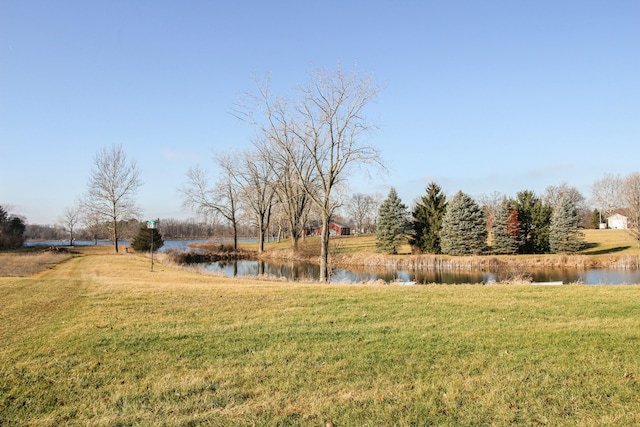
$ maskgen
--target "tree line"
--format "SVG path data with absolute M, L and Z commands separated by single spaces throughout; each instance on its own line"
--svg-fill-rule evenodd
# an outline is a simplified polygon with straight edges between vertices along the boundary
M 94 227 L 85 224 L 82 217 L 78 223 L 70 225 L 64 217 L 60 217 L 55 225 L 25 224 L 24 239 L 35 241 L 68 241 L 72 243 L 79 240 L 90 241 L 111 240 L 109 222 L 103 222 Z M 168 239 L 179 239 L 184 240 L 207 239 L 214 237 L 231 237 L 231 229 L 224 224 L 196 218 L 185 219 L 161 218 L 160 222 L 163 234 Z M 118 226 L 121 240 L 132 240 L 137 233 L 140 226 L 147 223 L 135 218 L 127 220 L 121 220 Z M 242 236 L 255 236 L 254 230 L 249 227 L 242 227 Z
M 483 196 L 480 203 L 460 190 L 449 201 L 436 183 L 432 182 L 427 186 L 425 195 L 418 199 L 411 211 L 402 202 L 393 188 L 380 206 L 376 231 L 376 245 L 381 250 L 395 255 L 402 244 L 409 243 L 414 252 L 452 255 L 515 254 L 573 253 L 584 247 L 582 228 L 603 228 L 603 221 L 614 212 L 622 212 L 631 219 L 629 231 L 640 245 L 640 173 L 632 173 L 625 177 L 613 179 L 609 174 L 593 184 L 594 204 L 608 208 L 588 210 L 585 197 L 576 189 L 565 183 L 548 187 L 540 198 L 531 190 L 520 191 L 514 199 L 499 195 Z

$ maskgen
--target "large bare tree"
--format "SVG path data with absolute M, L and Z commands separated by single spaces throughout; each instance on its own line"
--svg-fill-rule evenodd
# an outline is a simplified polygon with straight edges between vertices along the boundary
M 181 189 L 184 205 L 190 208 L 197 213 L 206 216 L 221 216 L 228 222 L 232 229 L 234 250 L 238 249 L 238 228 L 240 188 L 236 175 L 237 171 L 232 156 L 228 155 L 217 155 L 214 160 L 220 169 L 218 180 L 211 186 L 204 170 L 198 167 L 192 168 L 187 172 L 187 182 Z
M 268 160 L 276 179 L 276 195 L 279 206 L 286 215 L 288 224 L 287 229 L 291 238 L 294 252 L 298 250 L 298 242 L 304 235 L 305 224 L 311 202 L 307 190 L 314 187 L 313 182 L 316 178 L 311 156 L 303 150 L 296 137 L 294 129 L 297 125 L 295 114 L 295 109 L 289 99 L 273 95 L 270 91 L 270 81 L 268 77 L 263 85 L 256 79 L 257 93 L 247 93 L 246 103 L 237 104 L 234 114 L 242 120 L 255 126 L 259 132 L 254 141 L 254 145 L 262 157 Z
M 365 116 L 365 109 L 375 98 L 380 88 L 374 84 L 371 78 L 361 78 L 356 71 L 345 72 L 338 67 L 331 71 L 317 70 L 312 73 L 310 83 L 299 87 L 296 103 L 289 103 L 285 98 L 273 97 L 268 90 L 268 85 L 259 88 L 259 94 L 252 98 L 257 111 L 241 107 L 239 117 L 253 124 L 287 156 L 302 188 L 320 213 L 322 226 L 320 265 L 320 281 L 329 281 L 329 222 L 335 208 L 332 198 L 334 190 L 345 181 L 355 166 L 371 165 L 382 166 L 379 150 L 364 141 L 376 127 Z M 300 161 L 300 156 L 309 159 L 313 178 L 308 178 L 308 170 Z
M 91 215 L 109 223 L 115 253 L 118 253 L 119 221 L 133 217 L 138 216 L 138 209 L 135 202 L 135 195 L 141 185 L 140 176 L 135 160 L 128 160 L 121 146 L 113 146 L 104 148 L 96 154 L 87 187 L 87 192 L 83 200 L 83 206 Z
M 262 158 L 267 159 L 275 178 L 274 183 L 275 194 L 279 204 L 286 215 L 289 233 L 291 238 L 294 252 L 298 250 L 298 243 L 303 234 L 306 221 L 311 201 L 306 189 L 311 188 L 315 176 L 309 156 L 297 147 L 293 139 L 286 135 L 286 129 L 282 129 L 280 134 L 255 144 Z M 291 145 L 289 150 L 282 150 L 282 143 Z M 287 154 L 295 152 L 298 148 L 298 153 L 294 156 Z M 305 187 L 304 182 L 308 182 Z
M 240 186 L 242 191 L 242 199 L 246 207 L 253 215 L 258 231 L 258 247 L 259 252 L 263 252 L 265 239 L 269 227 L 271 212 L 274 202 L 274 197 L 276 188 L 274 176 L 274 169 L 272 168 L 269 153 L 260 154 L 259 152 L 247 151 L 237 157 L 237 167 L 241 172 L 236 174 L 236 180 Z
M 354 166 L 371 165 L 383 166 L 379 150 L 363 141 L 374 128 L 365 115 L 365 107 L 373 101 L 380 89 L 368 78 L 361 78 L 356 71 L 345 73 L 338 67 L 333 71 L 316 71 L 312 76 L 312 82 L 307 86 L 302 88 L 302 100 L 297 109 L 300 119 L 300 126 L 295 128 L 296 136 L 304 152 L 311 154 L 318 181 L 318 188 L 309 188 L 307 192 L 320 212 L 322 225 L 320 267 L 320 281 L 329 281 L 328 259 L 329 251 L 329 222 L 335 206 L 332 203 L 332 193 L 335 188 L 346 180 Z

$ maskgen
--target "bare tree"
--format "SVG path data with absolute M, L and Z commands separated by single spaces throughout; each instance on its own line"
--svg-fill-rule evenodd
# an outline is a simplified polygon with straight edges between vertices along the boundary
M 74 231 L 79 223 L 80 223 L 83 215 L 82 209 L 78 205 L 73 207 L 68 207 L 64 209 L 59 221 L 65 231 L 69 233 L 69 242 L 70 246 L 74 246 Z
M 297 148 L 293 147 L 289 150 L 283 150 L 275 145 L 270 151 L 278 154 L 274 159 L 274 171 L 277 177 L 277 197 L 286 215 L 294 252 L 297 251 L 300 238 L 304 237 L 304 230 L 309 212 L 311 201 L 308 190 L 314 188 L 315 173 L 311 166 L 310 157 L 305 153 L 301 152 L 296 156 L 291 156 L 287 153 L 294 153 Z
M 210 187 L 205 171 L 197 167 L 189 169 L 187 176 L 188 180 L 181 190 L 184 200 L 184 205 L 190 208 L 197 213 L 205 216 L 220 215 L 229 223 L 232 229 L 234 250 L 238 249 L 239 193 L 240 189 L 235 174 L 235 168 L 231 156 L 220 155 L 214 159 L 220 168 L 219 180 L 214 185 Z
M 88 184 L 88 190 L 83 200 L 83 207 L 94 216 L 109 223 L 115 253 L 118 253 L 119 221 L 137 216 L 138 212 L 134 197 L 141 184 L 138 168 L 134 160 L 128 161 L 126 155 L 121 146 L 113 146 L 109 148 L 103 148 L 95 157 Z
M 356 193 L 347 199 L 345 206 L 346 213 L 353 222 L 357 231 L 360 233 L 365 233 L 365 226 L 370 219 L 371 218 L 376 215 L 376 204 L 374 198 L 370 195 L 360 193 Z
M 578 211 L 586 209 L 585 202 L 585 198 L 577 188 L 569 186 L 568 182 L 564 182 L 557 186 L 548 186 L 545 191 L 542 197 L 543 202 L 555 209 L 561 204 L 563 198 L 567 199 L 575 206 Z
M 275 189 L 274 170 L 267 152 L 261 155 L 256 152 L 245 151 L 239 158 L 241 163 L 238 167 L 241 172 L 234 175 L 237 183 L 242 188 L 242 198 L 248 208 L 253 214 L 258 230 L 258 242 L 259 252 L 263 252 L 265 239 L 269 227 L 271 212 L 274 201 Z
M 592 187 L 592 196 L 594 205 L 599 209 L 600 213 L 605 215 L 605 218 L 609 216 L 621 206 L 621 195 L 622 181 L 619 175 L 606 174 L 602 179 L 595 181 Z M 600 221 L 602 224 L 603 220 L 601 217 Z
M 94 245 L 98 245 L 98 239 L 102 236 L 106 234 L 105 224 L 102 217 L 95 211 L 82 207 L 82 212 L 81 221 L 84 226 L 86 230 L 94 241 Z
M 382 160 L 376 147 L 362 143 L 363 138 L 374 130 L 374 126 L 368 121 L 364 113 L 367 105 L 372 102 L 379 91 L 370 78 L 359 78 L 357 71 L 345 74 L 339 67 L 332 71 L 319 70 L 312 73 L 312 80 L 308 85 L 300 87 L 298 100 L 292 110 L 284 99 L 272 97 L 266 89 L 260 89 L 260 95 L 253 98 L 260 101 L 258 113 L 265 115 L 261 120 L 255 117 L 256 112 L 246 109 L 237 116 L 255 125 L 263 132 L 266 139 L 271 139 L 289 159 L 297 177 L 305 192 L 319 211 L 322 225 L 320 267 L 320 281 L 329 281 L 328 259 L 329 255 L 329 222 L 335 208 L 332 198 L 333 190 L 347 179 L 354 166 L 374 165 L 382 167 Z M 301 155 L 310 160 L 314 179 L 308 180 L 308 169 L 302 167 L 299 161 Z M 272 138 L 274 131 L 279 135 L 285 134 L 287 138 Z
M 276 178 L 276 196 L 280 206 L 287 216 L 288 228 L 294 251 L 298 251 L 298 242 L 304 235 L 304 229 L 311 201 L 307 190 L 318 187 L 314 182 L 316 178 L 312 156 L 303 149 L 297 140 L 294 129 L 297 125 L 294 115 L 295 109 L 291 108 L 289 99 L 272 96 L 269 89 L 269 78 L 263 85 L 256 81 L 257 94 L 247 94 L 248 105 L 237 105 L 234 113 L 240 119 L 255 126 L 258 130 L 258 138 L 254 141 L 254 145 L 263 158 L 267 159 Z
M 627 176 L 623 179 L 622 194 L 623 202 L 632 224 L 629 230 L 635 240 L 637 240 L 640 246 L 640 173 L 636 172 Z

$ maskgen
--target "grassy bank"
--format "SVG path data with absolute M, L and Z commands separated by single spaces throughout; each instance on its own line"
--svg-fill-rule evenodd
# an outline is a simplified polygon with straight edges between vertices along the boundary
M 517 286 L 378 286 L 289 284 L 227 279 L 186 272 L 158 264 L 151 273 L 148 259 L 131 255 L 90 255 L 73 258 L 38 276 L 0 280 L 0 425 L 239 425 L 424 425 L 636 425 L 640 423 L 640 317 L 640 287 L 574 286 L 551 287 Z

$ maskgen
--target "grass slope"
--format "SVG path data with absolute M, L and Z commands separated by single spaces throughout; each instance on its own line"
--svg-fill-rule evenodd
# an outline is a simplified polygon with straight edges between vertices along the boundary
M 38 276 L 0 279 L 0 426 L 107 425 L 324 425 L 329 422 L 339 425 L 636 425 L 640 423 L 640 316 L 640 286 L 549 287 L 517 286 L 379 286 L 313 285 L 244 281 L 206 276 L 157 265 L 154 272 L 149 271 L 149 259 L 130 255 L 92 255 L 73 258 Z

